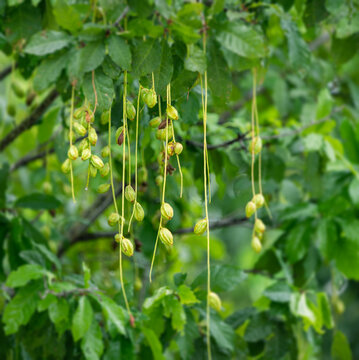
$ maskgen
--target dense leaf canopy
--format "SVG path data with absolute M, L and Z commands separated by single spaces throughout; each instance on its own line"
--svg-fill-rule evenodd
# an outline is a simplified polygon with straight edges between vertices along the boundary
M 192 233 L 197 220 L 205 218 L 204 179 L 208 154 L 211 291 L 220 296 L 211 301 L 210 321 L 212 359 L 359 359 L 358 326 L 359 234 L 359 55 L 357 51 L 359 35 L 359 1 L 329 0 L 219 0 L 199 2 L 160 0 L 1 0 L 0 5 L 0 223 L 0 359 L 183 359 L 208 359 L 206 306 L 207 290 L 207 236 Z M 251 248 L 253 219 L 245 217 L 246 204 L 252 199 L 252 184 L 257 189 L 261 178 L 266 205 L 257 211 L 266 226 L 259 254 Z M 167 158 L 167 138 L 150 126 L 150 120 L 169 112 L 169 98 L 180 118 L 173 122 L 173 132 L 183 147 L 181 155 Z M 116 232 L 108 223 L 108 217 L 118 210 L 125 213 L 124 234 L 134 251 L 131 258 L 121 254 L 125 290 L 122 286 L 118 244 L 114 239 Z M 151 283 L 149 273 L 157 231 L 163 220 L 160 210 L 163 182 L 166 186 L 165 197 L 175 214 L 166 226 L 173 234 L 173 246 L 167 233 L 158 244 Z M 75 204 L 72 199 L 71 176 L 60 171 L 68 156 L 69 143 L 80 147 L 88 132 L 91 159 L 66 161 L 73 176 Z M 262 142 L 261 161 L 249 149 L 255 104 L 257 108 Z M 121 202 L 123 185 L 138 183 L 135 203 Z M 144 89 L 156 89 L 158 104 L 152 107 L 137 94 Z M 84 132 L 73 120 L 73 107 L 87 112 Z M 165 135 L 171 124 L 161 118 L 157 125 Z M 133 104 L 138 118 L 131 121 L 131 107 L 124 105 L 124 97 Z M 126 231 L 133 207 L 136 220 L 132 225 L 131 231 Z M 104 151 L 110 140 L 111 165 Z M 208 84 L 208 108 L 204 106 L 205 90 Z M 253 79 L 257 79 L 257 89 L 253 92 Z M 125 289 L 131 313 L 126 308 Z M 183 197 L 179 197 L 183 175 Z M 138 119 L 138 147 L 135 140 Z M 117 199 L 115 209 L 112 188 Z

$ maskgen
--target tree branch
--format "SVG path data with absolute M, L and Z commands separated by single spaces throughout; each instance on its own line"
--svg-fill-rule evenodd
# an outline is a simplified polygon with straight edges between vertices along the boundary
M 36 124 L 36 123 L 45 111 L 52 103 L 58 96 L 59 94 L 56 90 L 52 90 L 43 101 L 32 113 L 10 132 L 0 141 L 0 151 L 2 151 L 9 145 L 19 136 L 25 131 L 29 129 Z
M 68 245 L 64 250 L 65 251 L 71 246 L 77 243 L 90 241 L 95 240 L 102 238 L 114 238 L 117 232 L 100 231 L 96 232 L 89 233 L 85 232 L 81 233 L 74 237 L 72 239 Z M 228 227 L 240 224 L 246 222 L 248 219 L 244 217 L 239 218 L 237 217 L 230 217 L 226 218 L 216 221 L 210 222 L 210 228 L 211 230 Z M 193 226 L 188 228 L 182 228 L 174 230 L 172 234 L 185 234 L 193 232 Z M 60 257 L 62 255 L 63 251 L 58 253 Z
M 120 15 L 116 20 L 114 24 L 112 24 L 116 27 L 118 26 L 122 19 L 126 16 L 130 9 L 129 6 L 126 6 L 123 11 Z
M 0 81 L 7 77 L 12 71 L 13 69 L 12 65 L 9 65 L 9 66 L 3 69 L 0 73 Z M 17 66 L 17 64 L 15 64 L 15 69 Z
M 234 139 L 222 143 L 216 144 L 208 144 L 207 147 L 208 150 L 212 150 L 217 149 L 222 147 L 226 147 L 238 142 L 241 143 L 246 140 L 247 133 L 243 134 L 239 133 Z M 190 140 L 186 140 L 186 144 L 191 146 L 196 147 L 203 148 L 203 143 L 198 142 Z M 243 149 L 245 148 L 242 143 L 242 147 Z

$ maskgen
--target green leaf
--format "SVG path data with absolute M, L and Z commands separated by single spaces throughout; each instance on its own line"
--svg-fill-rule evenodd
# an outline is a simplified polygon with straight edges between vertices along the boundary
M 313 311 L 308 305 L 306 296 L 305 292 L 301 294 L 292 294 L 290 305 L 291 312 L 295 315 L 301 317 L 304 321 L 306 331 L 310 325 L 316 326 L 315 325 L 317 322 L 316 314 Z
M 322 119 L 330 115 L 332 110 L 333 104 L 333 100 L 328 89 L 325 88 L 320 91 L 318 98 L 318 100 L 316 112 L 316 118 L 317 120 Z
M 155 89 L 157 93 L 163 96 L 167 95 L 166 94 L 166 87 L 170 82 L 172 77 L 173 71 L 173 63 L 171 51 L 167 43 L 167 41 L 163 40 L 161 46 L 161 51 L 159 55 L 160 61 L 159 65 L 154 72 Z
M 252 342 L 256 342 L 262 340 L 264 340 L 267 336 L 271 334 L 273 330 L 272 327 L 271 322 L 266 313 L 261 313 L 256 315 L 250 320 L 250 321 L 248 325 L 245 330 L 244 337 L 245 341 Z
M 341 238 L 339 242 L 335 243 L 333 247 L 333 254 L 336 264 L 337 268 L 347 277 L 355 280 L 359 280 L 359 252 L 358 248 L 353 248 L 352 241 L 345 238 Z
M 79 50 L 79 70 L 84 73 L 95 69 L 101 65 L 105 57 L 105 45 L 103 41 L 98 41 L 96 42 L 91 42 L 87 44 Z
M 160 59 L 158 55 L 162 52 L 158 41 L 154 40 L 148 40 L 145 42 L 141 42 L 135 45 L 133 55 L 133 73 L 138 77 L 144 76 L 153 72 L 157 69 L 160 64 Z
M 291 297 L 291 293 L 292 293 L 291 289 L 285 282 L 281 281 L 282 282 L 277 282 L 269 287 L 265 289 L 263 295 L 270 299 L 271 301 L 283 303 L 289 302 Z
M 247 278 L 247 275 L 240 269 L 236 267 L 228 265 L 216 265 L 211 267 L 211 287 L 213 291 L 217 292 L 226 291 L 230 291 L 236 287 L 240 283 Z M 207 282 L 207 270 L 203 270 L 193 282 L 191 286 L 193 289 L 201 285 L 205 285 Z
M 42 210 L 40 209 L 50 210 L 55 209 L 62 205 L 60 201 L 53 196 L 39 193 L 32 193 L 34 194 L 27 195 L 20 198 L 15 202 L 15 207 L 26 208 L 32 209 L 35 210 Z
M 285 17 L 281 17 L 281 25 L 284 31 L 288 41 L 289 55 L 289 59 L 293 67 L 303 68 L 307 66 L 309 62 L 310 53 L 306 43 L 300 35 L 298 31 L 297 27 L 295 23 L 290 20 L 292 19 Z
M 97 70 L 95 73 L 95 87 L 97 94 L 98 107 L 100 111 L 104 111 L 109 109 L 113 101 L 114 95 L 114 89 L 113 80 L 109 77 L 104 74 L 102 70 Z M 84 93 L 90 103 L 93 109 L 95 102 L 95 96 L 92 83 L 92 74 L 90 73 L 84 77 L 83 88 Z
M 131 70 L 131 62 L 132 60 L 130 48 L 126 41 L 124 40 L 120 37 L 115 35 L 111 35 L 108 39 L 108 48 L 109 54 L 113 61 L 124 70 Z
M 49 316 L 51 320 L 54 324 L 58 332 L 61 334 L 67 329 L 69 321 L 69 304 L 66 298 L 57 298 L 57 301 L 51 301 L 51 303 L 48 308 Z
M 180 298 L 181 303 L 184 305 L 191 305 L 195 303 L 198 303 L 199 301 L 196 297 L 192 290 L 187 286 L 183 284 L 179 286 L 178 290 L 178 294 Z
M 57 23 L 63 28 L 71 32 L 75 32 L 82 27 L 82 22 L 80 16 L 75 7 L 67 4 L 65 0 L 55 0 L 52 4 L 52 11 Z
M 349 186 L 349 194 L 353 203 L 356 205 L 359 205 L 359 179 L 355 177 L 351 182 Z
M 99 304 L 101 305 L 104 316 L 107 321 L 108 324 L 113 324 L 115 327 L 118 333 L 122 334 L 126 334 L 125 325 L 124 326 L 125 320 L 125 314 L 123 309 L 111 299 L 103 295 L 100 295 L 100 299 Z M 97 297 L 93 297 L 97 300 L 98 301 Z
M 91 325 L 93 317 L 93 312 L 92 307 L 90 302 L 86 296 L 82 296 L 78 302 L 78 306 L 72 320 L 72 326 L 71 330 L 75 342 L 82 338 L 86 333 L 89 329 Z
M 337 330 L 334 335 L 331 349 L 331 353 L 333 360 L 352 360 L 352 354 L 349 343 L 345 334 L 338 330 Z
M 98 360 L 100 359 L 104 349 L 104 346 L 102 336 L 102 332 L 98 322 L 94 319 L 89 329 L 82 339 L 81 344 L 81 349 L 84 356 L 86 360 Z
M 59 77 L 61 73 L 66 67 L 70 59 L 70 53 L 66 52 L 67 53 L 60 54 L 50 58 L 44 59 L 38 68 L 37 68 L 34 79 L 34 89 L 40 92 L 46 90 L 50 85 L 54 84 Z
M 266 49 L 263 37 L 262 35 L 251 27 L 247 25 L 237 22 L 238 23 L 232 22 L 222 28 L 217 37 L 218 42 L 225 48 L 241 56 L 252 59 L 257 58 L 264 57 L 266 54 Z
M 233 328 L 222 320 L 217 314 L 211 314 L 211 325 L 210 330 L 211 336 L 222 351 L 227 353 L 233 351 L 234 347 L 235 334 Z
M 300 260 L 304 257 L 309 246 L 311 237 L 312 229 L 309 222 L 303 222 L 295 226 L 294 226 L 288 234 L 286 239 L 285 246 L 286 253 L 288 257 L 289 262 L 293 264 L 294 263 Z
M 84 274 L 84 286 L 85 288 L 89 288 L 90 284 L 91 276 L 91 271 L 89 267 L 87 266 L 85 262 L 82 263 L 82 267 Z
M 224 57 L 219 49 L 219 43 L 210 43 L 210 45 L 208 48 L 209 52 L 208 71 L 208 84 L 212 94 L 214 96 L 221 98 L 221 100 L 229 99 L 232 87 L 231 75 Z
M 41 281 L 28 284 L 27 286 L 21 288 L 6 306 L 3 314 L 2 319 L 5 325 L 4 329 L 6 335 L 8 335 L 16 333 L 21 325 L 26 325 L 29 321 L 36 309 L 37 304 L 39 300 L 39 292 L 42 287 Z
M 121 68 L 108 56 L 106 56 L 102 64 L 102 69 L 105 75 L 109 76 L 112 79 L 117 80 L 119 77 L 121 73 Z
M 14 288 L 19 287 L 26 285 L 29 281 L 34 280 L 41 278 L 48 273 L 47 272 L 47 271 L 39 265 L 29 264 L 25 265 L 23 265 L 19 267 L 16 271 L 11 272 L 6 281 L 6 286 Z
M 56 51 L 68 46 L 72 38 L 66 33 L 57 31 L 50 30 L 45 32 L 42 31 L 32 36 L 27 46 L 25 47 L 24 52 L 28 53 L 33 55 L 42 56 L 53 53 Z
M 203 73 L 207 68 L 206 56 L 205 55 L 203 51 L 198 46 L 194 45 L 189 45 L 191 46 L 188 46 L 187 56 L 184 63 L 185 69 L 190 70 L 188 71 Z
M 152 330 L 148 328 L 142 327 L 141 330 L 143 334 L 146 338 L 149 346 L 151 348 L 154 360 L 165 360 L 165 358 L 163 354 L 162 345 L 161 343 L 155 334 Z
M 49 309 L 49 308 L 53 303 L 57 302 L 57 297 L 54 295 L 50 293 L 48 293 L 45 297 L 45 298 L 40 299 L 40 300 L 37 305 L 37 311 L 40 312 L 44 311 Z
M 321 293 L 317 293 L 317 301 L 323 325 L 327 327 L 329 329 L 333 328 L 334 324 L 331 311 L 331 307 L 326 293 L 320 292 Z
M 174 101 L 175 100 L 183 96 L 190 91 L 190 90 L 194 85 L 198 77 L 197 73 L 186 70 L 182 70 L 178 75 L 178 76 L 171 80 L 171 97 Z
M 171 320 L 172 327 L 174 330 L 182 332 L 183 329 L 186 322 L 186 315 L 183 307 L 179 300 L 174 296 L 169 296 L 164 299 L 163 303 L 164 307 L 164 315 L 167 317 L 171 316 Z

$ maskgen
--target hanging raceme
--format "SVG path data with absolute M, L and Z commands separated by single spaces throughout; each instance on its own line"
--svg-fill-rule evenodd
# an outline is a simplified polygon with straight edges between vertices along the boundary
M 261 159 L 262 141 L 260 137 L 259 119 L 258 114 L 256 97 L 257 75 L 257 70 L 253 68 L 253 82 L 252 97 L 251 120 L 251 140 L 249 146 L 249 150 L 251 154 L 251 175 L 252 199 L 247 204 L 245 210 L 246 215 L 249 219 L 253 215 L 255 216 L 255 220 L 253 228 L 251 245 L 254 251 L 258 253 L 262 250 L 262 240 L 265 229 L 265 225 L 262 220 L 258 218 L 257 211 L 259 209 L 265 205 L 265 199 L 262 192 L 261 173 Z M 254 172 L 256 154 L 258 157 L 258 175 L 259 193 L 256 193 L 255 185 Z

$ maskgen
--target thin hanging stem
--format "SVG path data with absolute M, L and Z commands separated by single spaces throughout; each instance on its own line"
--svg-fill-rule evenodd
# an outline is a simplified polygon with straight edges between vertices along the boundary
M 70 148 L 73 144 L 73 122 L 74 104 L 75 86 L 73 83 L 72 88 L 71 102 L 70 119 Z M 71 189 L 73 202 L 76 203 L 75 195 L 74 190 L 74 183 L 73 168 L 73 164 L 71 159 L 70 162 L 70 171 Z
M 126 166 L 125 162 L 126 158 L 126 141 L 123 142 L 122 177 L 122 205 L 121 214 L 120 235 L 119 258 L 120 277 L 120 281 L 123 293 L 124 300 L 125 302 L 126 308 L 131 318 L 132 314 L 128 302 L 123 279 L 122 256 L 122 247 L 123 235 L 124 221 L 125 221 L 124 217 L 125 197 L 124 198 L 125 190 L 125 170 Z M 126 136 L 127 122 L 126 104 L 127 94 L 127 70 L 124 73 L 124 81 L 123 104 L 123 126 L 124 136 Z
M 180 155 L 176 154 L 177 162 L 180 175 L 180 198 L 182 198 L 183 192 L 183 175 L 180 162 L 179 156 Z M 175 137 L 174 128 L 172 120 L 171 119 L 172 131 L 172 135 L 174 143 L 176 143 Z
M 133 207 L 133 209 L 129 222 L 128 228 L 128 232 L 130 232 L 132 222 L 134 215 L 136 202 L 137 202 L 138 179 L 138 169 L 137 171 L 138 163 L 138 140 L 139 120 L 139 109 L 140 101 L 141 89 L 141 85 L 139 86 L 137 102 L 136 117 L 136 129 L 135 150 L 135 199 Z

